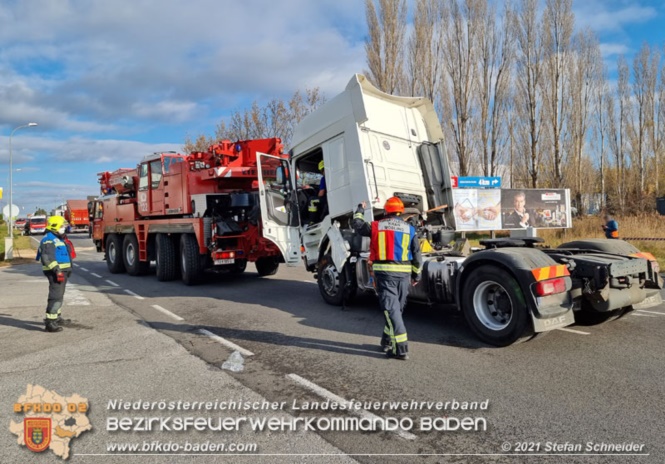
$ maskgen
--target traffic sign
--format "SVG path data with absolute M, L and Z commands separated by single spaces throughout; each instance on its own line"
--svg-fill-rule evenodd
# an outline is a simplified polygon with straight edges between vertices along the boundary
M 20 211 L 18 206 L 14 205 L 12 205 L 11 212 L 11 217 L 14 218 L 18 216 Z M 10 216 L 10 212 L 9 205 L 5 205 L 2 211 L 4 218 L 8 218 Z
M 457 182 L 459 188 L 501 188 L 501 177 L 494 176 L 492 177 L 458 177 Z

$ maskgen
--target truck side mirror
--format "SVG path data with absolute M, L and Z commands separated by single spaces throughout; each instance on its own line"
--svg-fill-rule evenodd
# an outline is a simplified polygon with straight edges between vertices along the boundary
M 276 182 L 281 185 L 283 185 L 285 181 L 285 179 L 284 170 L 282 166 L 280 166 L 276 168 Z

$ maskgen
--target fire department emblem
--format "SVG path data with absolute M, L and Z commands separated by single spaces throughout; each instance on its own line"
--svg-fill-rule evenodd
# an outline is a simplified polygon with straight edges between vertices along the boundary
M 51 439 L 51 418 L 24 418 L 24 439 L 27 448 L 34 452 L 41 452 L 48 449 Z

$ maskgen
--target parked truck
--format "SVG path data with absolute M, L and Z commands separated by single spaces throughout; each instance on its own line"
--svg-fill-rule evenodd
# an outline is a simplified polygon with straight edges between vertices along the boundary
M 481 240 L 482 250 L 466 253 L 459 241 L 451 245 L 455 232 L 451 179 L 441 126 L 431 101 L 421 98 L 391 96 L 376 89 L 362 75 L 355 75 L 343 92 L 306 117 L 295 130 L 289 161 L 269 154 L 259 154 L 259 165 L 280 162 L 275 179 L 263 178 L 259 167 L 260 201 L 264 235 L 280 248 L 287 265 L 294 266 L 303 261 L 307 270 L 314 273 L 323 299 L 331 305 L 347 305 L 359 291 L 374 292 L 368 239 L 355 234 L 350 225 L 355 207 L 366 200 L 365 219 L 370 220 L 382 217 L 385 200 L 393 195 L 401 198 L 406 207 L 405 216 L 416 227 L 422 245 L 424 262 L 421 282 L 410 290 L 409 300 L 428 304 L 434 308 L 453 307 L 462 312 L 472 331 L 483 341 L 496 346 L 505 346 L 532 338 L 538 334 L 573 324 L 577 317 L 598 321 L 613 318 L 638 305 L 659 304 L 662 285 L 657 260 L 622 241 L 603 241 L 585 240 L 564 244 L 554 249 L 544 248 L 539 237 L 520 237 Z M 318 222 L 309 217 L 308 206 L 318 194 L 315 182 L 302 181 L 316 177 L 320 161 L 324 161 L 328 213 Z
M 146 157 L 134 168 L 125 168 L 97 174 L 102 195 L 90 204 L 90 216 L 93 222 L 93 239 L 98 252 L 104 252 L 110 273 L 126 272 L 131 275 L 147 274 L 152 261 L 156 261 L 156 274 L 159 281 L 175 280 L 180 276 L 185 284 L 194 284 L 205 270 L 222 270 L 238 273 L 244 272 L 248 262 L 253 262 L 260 276 L 272 275 L 277 271 L 281 257 L 279 248 L 272 242 L 262 236 L 258 200 L 257 151 L 268 153 L 276 160 L 283 159 L 283 146 L 279 138 L 235 142 L 221 141 L 211 146 L 207 152 L 197 152 L 186 155 L 173 152 L 157 153 Z M 277 161 L 264 165 L 265 175 L 274 175 Z
M 76 232 L 88 232 L 90 225 L 88 213 L 88 200 L 67 200 L 65 209 L 64 210 L 64 218 L 69 224 L 69 232 L 73 233 Z

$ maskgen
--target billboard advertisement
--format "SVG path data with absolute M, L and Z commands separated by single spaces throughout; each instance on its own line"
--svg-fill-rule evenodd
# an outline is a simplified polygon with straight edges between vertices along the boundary
M 456 229 L 460 231 L 479 231 L 524 229 L 529 227 L 538 228 L 566 228 L 571 226 L 570 199 L 569 190 L 565 189 L 482 189 L 453 189 L 454 207 L 454 213 L 456 224 Z

